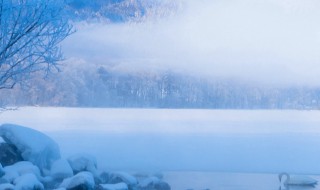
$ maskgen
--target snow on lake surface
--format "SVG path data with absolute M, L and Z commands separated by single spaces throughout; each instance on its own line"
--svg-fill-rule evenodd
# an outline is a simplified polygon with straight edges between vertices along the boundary
M 283 171 L 300 174 L 320 175 L 320 111 L 274 110 L 213 110 L 179 109 L 175 110 L 165 109 L 112 109 L 78 108 L 51 108 L 28 107 L 13 111 L 8 111 L 0 114 L 0 123 L 12 123 L 27 126 L 43 132 L 54 139 L 60 146 L 61 152 L 63 157 L 78 153 L 84 152 L 97 156 L 98 167 L 114 170 L 135 171 L 202 171 L 200 172 L 183 172 L 183 182 L 191 175 L 202 176 L 201 179 L 210 181 L 211 175 L 218 175 L 210 172 L 240 172 L 263 173 L 277 173 Z M 249 183 L 246 186 L 246 180 L 251 178 L 250 174 L 235 175 L 229 173 L 227 177 L 220 173 L 215 179 L 219 179 L 222 189 L 232 189 L 232 184 L 236 184 L 239 176 L 244 183 L 242 190 L 246 187 L 262 189 Z M 276 184 L 275 187 L 266 185 L 270 189 L 278 188 L 277 176 L 269 174 L 257 175 L 254 176 L 266 184 Z M 177 190 L 183 187 L 176 183 L 175 172 L 167 172 L 166 178 Z M 232 179 L 230 184 L 222 184 L 223 177 Z M 220 189 L 215 186 L 202 188 L 209 188 Z

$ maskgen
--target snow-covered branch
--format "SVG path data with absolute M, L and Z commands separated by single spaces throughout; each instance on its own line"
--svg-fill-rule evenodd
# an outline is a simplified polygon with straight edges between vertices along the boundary
M 32 73 L 40 71 L 46 72 L 52 68 L 56 68 L 57 62 L 63 59 L 62 54 L 60 50 L 59 43 L 72 33 L 72 27 L 68 20 L 64 18 L 63 9 L 65 5 L 63 0 L 1 0 L 0 3 L 0 89 L 11 88 L 16 84 L 29 78 Z

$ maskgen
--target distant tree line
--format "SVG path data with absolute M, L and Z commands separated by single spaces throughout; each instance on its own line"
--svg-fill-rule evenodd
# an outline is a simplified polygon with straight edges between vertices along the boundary
M 78 64 L 67 64 L 63 71 L 57 75 L 48 76 L 46 80 L 35 77 L 23 85 L 11 90 L 2 90 L 0 93 L 1 102 L 6 105 L 21 106 L 32 106 L 36 105 L 43 106 L 60 106 L 83 107 L 128 107 L 151 108 L 196 108 L 219 109 L 320 109 L 320 88 L 292 87 L 280 88 L 245 84 L 237 81 L 219 79 L 211 80 L 190 76 L 169 71 L 155 71 L 151 72 L 143 71 L 134 71 L 130 72 L 120 71 L 109 66 L 93 65 L 84 67 Z

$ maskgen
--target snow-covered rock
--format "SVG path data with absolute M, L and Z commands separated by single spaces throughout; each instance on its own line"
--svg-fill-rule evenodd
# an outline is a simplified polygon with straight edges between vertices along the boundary
M 60 179 L 67 178 L 73 176 L 73 171 L 69 163 L 66 159 L 61 159 L 54 162 L 51 167 L 50 176 L 54 178 L 55 179 Z
M 160 182 L 160 179 L 156 177 L 150 177 L 148 178 L 147 178 L 143 180 L 139 183 L 139 187 L 142 188 L 146 188 L 153 187 L 155 183 L 156 184 Z
M 16 178 L 25 174 L 30 174 L 30 173 L 34 175 L 39 179 L 41 179 L 40 171 L 38 167 L 34 165 L 30 162 L 26 161 L 21 161 L 23 162 L 18 162 L 13 165 L 4 167 L 3 171 L 4 169 L 5 175 L 1 178 L 3 178 L 9 181 L 9 182 L 13 182 Z
M 137 179 L 133 176 L 127 173 L 123 172 L 113 172 L 115 173 L 111 173 L 110 176 L 109 183 L 116 184 L 114 183 L 119 183 L 123 182 L 130 186 L 134 186 L 138 184 L 138 183 Z
M 20 161 L 23 161 L 21 154 L 18 150 L 13 144 L 9 144 L 9 143 L 2 142 L 1 144 L 0 142 L 0 163 L 2 163 L 4 167 L 5 166 L 11 165 L 13 164 Z
M 128 190 L 128 185 L 122 182 L 123 183 L 111 184 L 100 184 L 97 189 L 100 190 Z
M 110 174 L 109 183 L 111 184 L 122 183 L 122 182 L 128 185 L 128 189 L 131 190 L 132 190 L 136 189 L 138 184 L 138 180 L 133 176 L 127 173 L 123 172 L 115 172 Z
M 3 183 L 5 184 L 0 184 L 0 190 L 14 190 L 15 187 L 13 187 L 15 186 L 10 183 Z
M 21 155 L 24 160 L 32 162 L 36 165 L 41 169 L 50 169 L 52 163 L 60 158 L 60 153 L 58 145 L 48 136 L 38 131 L 25 127 L 17 125 L 9 124 L 4 124 L 0 126 L 0 135 L 7 143 L 12 144 L 17 148 Z
M 153 176 L 154 177 L 150 177 L 145 179 L 139 183 L 139 189 L 144 190 L 169 190 L 171 189 L 169 185 L 165 182 L 161 180 L 157 177 Z
M 110 174 L 111 176 L 110 172 L 104 171 L 102 171 L 99 175 L 98 177 L 101 184 L 108 184 L 110 180 Z
M 43 184 L 41 183 L 35 175 L 31 173 L 28 173 L 21 176 L 20 176 L 14 180 L 15 188 L 15 190 L 43 190 L 44 188 Z
M 90 172 L 84 171 L 86 172 L 80 172 L 74 176 L 69 178 L 64 179 L 62 183 L 60 184 L 59 188 L 73 189 L 77 189 L 88 190 L 94 189 L 95 184 L 93 176 Z
M 72 169 L 75 174 L 82 171 L 87 171 L 91 172 L 94 176 L 97 176 L 97 162 L 95 157 L 88 154 L 77 154 L 68 158 L 68 161 Z
M 171 187 L 170 186 L 167 182 L 161 181 L 160 182 L 155 184 L 154 187 L 155 190 L 171 190 Z

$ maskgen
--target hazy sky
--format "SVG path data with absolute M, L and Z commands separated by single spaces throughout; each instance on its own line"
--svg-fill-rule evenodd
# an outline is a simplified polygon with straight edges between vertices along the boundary
M 125 68 L 167 68 L 212 77 L 223 77 L 283 84 L 295 84 L 320 85 L 320 0 L 190 0 L 186 0 L 181 10 L 174 16 L 158 20 L 150 19 L 141 23 L 110 24 L 106 25 L 100 24 L 92 24 L 81 28 L 65 42 L 64 46 L 67 57 L 75 57 L 83 59 L 88 62 L 109 63 L 116 63 Z

